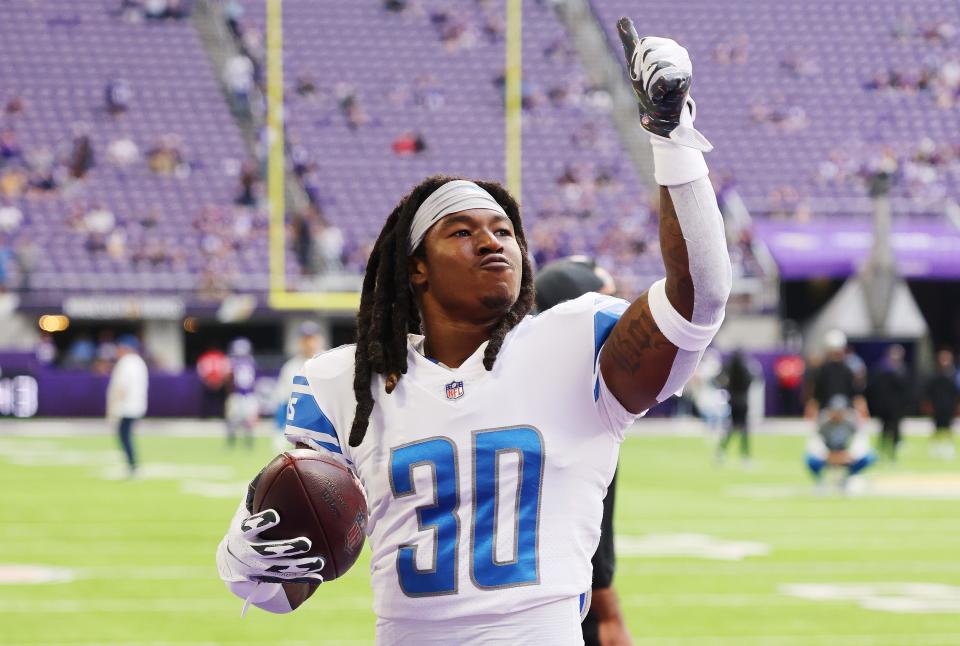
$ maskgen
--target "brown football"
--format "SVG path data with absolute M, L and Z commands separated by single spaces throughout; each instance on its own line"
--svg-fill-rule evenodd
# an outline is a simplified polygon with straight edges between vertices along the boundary
M 251 484 L 248 499 L 248 507 L 254 513 L 269 509 L 277 510 L 280 520 L 278 525 L 261 533 L 261 537 L 270 540 L 285 539 L 306 536 L 312 541 L 311 551 L 304 556 L 323 556 L 327 563 L 321 573 L 326 582 L 342 576 L 356 561 L 364 544 L 367 519 L 367 506 L 362 488 L 348 469 L 334 459 L 312 449 L 294 449 L 278 455 L 265 467 Z

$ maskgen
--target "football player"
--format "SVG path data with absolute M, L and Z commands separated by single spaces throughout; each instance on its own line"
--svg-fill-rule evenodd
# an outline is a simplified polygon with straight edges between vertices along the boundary
M 282 451 L 286 447 L 287 443 L 282 434 L 286 425 L 287 409 L 294 377 L 301 373 L 304 365 L 308 360 L 326 348 L 326 341 L 320 326 L 314 321 L 304 321 L 298 328 L 299 345 L 297 354 L 288 359 L 282 366 L 274 393 L 274 400 L 278 430 L 277 436 L 279 443 L 277 448 Z
M 651 133 L 660 197 L 660 241 L 667 274 L 632 303 L 590 292 L 536 317 L 527 316 L 534 302 L 533 277 L 517 202 L 500 184 L 436 176 L 415 187 L 390 214 L 370 256 L 362 289 L 357 342 L 314 357 L 295 380 L 286 433 L 291 442 L 336 456 L 354 469 L 367 492 L 377 642 L 381 644 L 582 644 L 580 622 L 591 583 L 591 557 L 599 542 L 603 496 L 613 475 L 624 430 L 647 409 L 680 390 L 722 322 L 732 278 L 720 214 L 702 153 L 711 146 L 693 127 L 695 112 L 689 93 L 693 70 L 686 50 L 668 38 L 639 38 L 628 18 L 618 23 L 644 128 Z M 217 552 L 220 575 L 235 594 L 270 612 L 290 612 L 319 581 L 323 558 L 301 556 L 309 541 L 297 536 L 265 547 L 259 533 L 277 523 L 276 513 L 254 516 L 241 504 Z
M 259 407 L 255 393 L 256 375 L 256 364 L 252 354 L 252 345 L 248 338 L 238 337 L 232 341 L 228 349 L 230 368 L 227 384 L 229 393 L 225 403 L 225 412 L 227 436 L 227 446 L 233 448 L 238 431 L 243 433 L 248 448 L 253 447 L 253 431 L 259 415 Z

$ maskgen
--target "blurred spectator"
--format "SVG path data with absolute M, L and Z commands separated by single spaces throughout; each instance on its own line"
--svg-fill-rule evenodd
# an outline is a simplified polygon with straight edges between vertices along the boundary
M 142 7 L 143 17 L 149 20 L 178 19 L 189 17 L 190 13 L 190 7 L 185 0 L 142 0 Z
M 162 175 L 184 174 L 189 172 L 189 167 L 185 160 L 179 136 L 167 134 L 161 137 L 155 146 L 148 151 L 148 165 L 153 172 Z
M 889 347 L 885 358 L 870 377 L 868 389 L 871 412 L 881 422 L 880 454 L 892 462 L 896 462 L 898 449 L 901 441 L 901 423 L 907 412 L 911 401 L 911 385 L 904 361 L 904 347 L 895 343 Z
M 8 198 L 16 198 L 21 196 L 26 190 L 29 184 L 29 179 L 27 173 L 23 168 L 18 167 L 0 171 L 0 196 Z
M 20 276 L 19 290 L 22 292 L 30 291 L 32 276 L 40 257 L 40 248 L 31 237 L 24 236 L 20 238 L 15 247 L 14 254 L 14 261 L 18 268 Z
M 131 138 L 125 136 L 113 140 L 107 147 L 107 158 L 113 164 L 120 167 L 127 167 L 137 162 L 140 157 L 140 152 L 138 146 Z
M 3 168 L 7 163 L 22 161 L 23 157 L 23 152 L 17 140 L 15 131 L 9 128 L 0 129 L 0 168 Z
M 122 78 L 113 78 L 105 85 L 104 96 L 106 111 L 113 116 L 118 116 L 123 114 L 129 109 L 131 100 L 133 99 L 133 92 L 132 88 L 127 80 Z
M 448 50 L 453 51 L 470 48 L 475 45 L 476 37 L 472 26 L 465 16 L 447 8 L 433 10 L 428 16 L 441 41 Z
M 67 168 L 70 177 L 74 179 L 83 179 L 95 164 L 95 155 L 93 146 L 89 131 L 89 126 L 85 124 L 76 124 L 73 129 L 74 135 L 67 161 Z
M 39 363 L 44 366 L 54 365 L 57 357 L 58 351 L 51 334 L 46 332 L 41 332 L 35 348 L 35 355 Z
M 233 111 L 235 115 L 243 117 L 250 115 L 250 95 L 254 86 L 254 65 L 250 58 L 241 53 L 229 57 L 224 66 L 223 77 L 230 98 Z
M 114 261 L 122 261 L 126 256 L 126 237 L 123 231 L 118 229 L 108 233 L 106 240 L 106 252 Z
M 930 456 L 951 461 L 955 455 L 955 448 L 952 436 L 952 426 L 954 418 L 960 413 L 960 387 L 953 352 L 947 349 L 942 349 L 937 354 L 937 365 L 935 371 L 927 380 L 924 391 L 924 412 L 932 417 L 934 429 L 929 448 Z
M 223 7 L 223 14 L 227 25 L 234 38 L 238 40 L 242 38 L 242 24 L 245 11 L 243 4 L 240 0 L 226 0 Z
M 6 238 L 0 235 L 0 291 L 6 291 L 12 286 L 8 284 L 9 280 L 9 266 L 13 258 L 13 250 Z
M 59 180 L 53 154 L 45 146 L 31 151 L 28 155 L 28 164 L 31 170 L 28 180 L 29 188 L 31 192 L 43 194 L 53 192 L 58 188 Z
M 315 273 L 316 269 L 313 263 L 313 229 L 311 223 L 311 216 L 308 212 L 295 215 L 291 224 L 293 245 L 296 258 L 301 271 L 305 275 L 311 275 Z
M 97 205 L 88 211 L 84 217 L 84 227 L 86 231 L 99 234 L 106 234 L 113 230 L 116 223 L 116 219 L 112 211 L 101 205 Z
M 368 123 L 370 119 L 360 102 L 355 88 L 351 85 L 347 83 L 339 83 L 334 87 L 334 92 L 341 112 L 344 116 L 347 122 L 348 127 L 352 129 L 356 129 Z
M 201 418 L 222 417 L 225 395 L 224 385 L 229 374 L 230 367 L 229 360 L 223 352 L 216 348 L 209 348 L 199 356 L 196 366 L 196 370 L 202 386 L 201 413 Z
M 21 210 L 14 206 L 0 206 L 0 234 L 8 234 L 13 232 L 18 229 L 23 220 L 23 215 Z
M 257 203 L 257 188 L 259 181 L 257 173 L 257 166 L 255 162 L 251 160 L 247 160 L 242 164 L 239 176 L 239 188 L 235 199 L 235 203 L 242 206 L 255 206 Z
M 86 368 L 91 366 L 96 357 L 96 344 L 87 334 L 81 334 L 75 338 L 68 347 L 67 354 L 64 361 L 65 367 L 72 368 Z
M 796 78 L 804 78 L 814 76 L 820 72 L 820 67 L 815 58 L 813 53 L 809 51 L 800 49 L 791 49 L 780 61 L 781 68 L 788 72 L 790 75 Z
M 321 272 L 328 273 L 338 272 L 342 270 L 342 258 L 344 247 L 344 237 L 342 231 L 333 224 L 321 221 L 319 225 L 319 231 L 316 237 Z
M 4 111 L 7 116 L 15 116 L 23 113 L 25 107 L 25 103 L 22 97 L 18 96 L 14 96 L 8 100 L 4 107 Z
M 749 37 L 745 34 L 740 34 L 728 39 L 720 42 L 714 47 L 713 54 L 713 59 L 715 62 L 723 65 L 728 64 L 741 64 L 746 63 L 748 59 Z
M 295 91 L 299 97 L 305 98 L 310 96 L 317 92 L 317 85 L 315 79 L 311 76 L 304 74 L 297 76 L 295 83 Z
M 394 153 L 401 156 L 412 155 L 418 154 L 426 150 L 427 146 L 425 141 L 421 133 L 416 131 L 405 131 L 394 140 L 391 147 Z
M 781 414 L 789 416 L 801 414 L 803 409 L 803 404 L 801 400 L 805 368 L 804 358 L 797 354 L 786 354 L 777 358 L 774 363 L 773 368 L 777 383 L 779 407 Z

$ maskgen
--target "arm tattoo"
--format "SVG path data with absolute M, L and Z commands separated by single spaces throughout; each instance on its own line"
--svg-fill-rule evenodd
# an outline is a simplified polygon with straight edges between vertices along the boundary
M 605 346 L 605 350 L 619 370 L 631 375 L 638 374 L 648 363 L 644 357 L 651 351 L 660 351 L 673 346 L 660 331 L 654 320 L 647 304 L 647 297 L 645 293 L 627 312 L 615 328 Z M 629 315 L 636 305 L 640 305 L 634 315 Z
M 656 403 L 656 399 L 668 377 L 678 350 L 659 330 L 650 311 L 647 294 L 643 293 L 627 310 L 615 326 L 601 354 L 601 370 L 608 387 L 624 406 L 635 413 L 644 410 Z M 689 270 L 687 247 L 672 200 L 667 187 L 661 187 L 659 235 L 662 255 L 666 271 L 666 294 L 674 308 L 688 320 L 693 316 L 694 289 Z
M 666 292 L 669 299 L 674 308 L 688 320 L 692 318 L 694 301 L 694 289 L 689 267 L 687 247 L 669 191 L 666 187 L 660 187 L 660 211 L 659 234 L 661 250 L 667 277 Z

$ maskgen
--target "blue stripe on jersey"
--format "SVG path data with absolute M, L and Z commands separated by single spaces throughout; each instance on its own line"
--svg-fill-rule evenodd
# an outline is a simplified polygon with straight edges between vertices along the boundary
M 325 442 L 316 440 L 312 440 L 316 445 L 334 453 L 343 454 L 339 446 Z
M 583 613 L 584 607 L 584 606 L 586 599 L 586 593 L 582 593 L 579 597 L 579 610 L 582 616 Z
M 297 427 L 311 432 L 331 436 L 339 449 L 339 440 L 334 426 L 320 408 L 313 396 L 305 393 L 294 392 L 290 398 L 287 410 L 287 425 Z
M 594 361 L 595 367 L 599 356 L 600 349 L 606 341 L 615 325 L 629 305 L 625 302 L 619 301 L 615 301 L 607 307 L 594 313 L 595 353 Z
M 296 385 L 308 386 L 309 384 L 305 376 L 298 375 L 293 378 L 293 384 Z
M 608 338 L 614 326 L 630 304 L 618 300 L 612 302 L 605 308 L 594 313 L 595 352 L 594 361 L 594 368 L 596 369 L 599 356 L 600 350 Z M 598 402 L 600 390 L 599 376 L 595 378 L 594 393 L 594 400 Z

